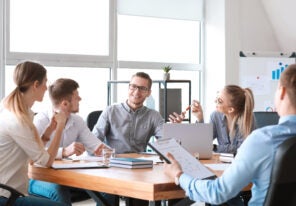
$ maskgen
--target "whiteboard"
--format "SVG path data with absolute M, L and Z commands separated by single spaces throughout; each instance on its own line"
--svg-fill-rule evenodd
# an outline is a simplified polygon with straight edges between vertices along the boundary
M 285 57 L 240 57 L 239 82 L 240 86 L 244 88 L 248 87 L 248 88 L 252 89 L 254 96 L 255 102 L 255 106 L 254 111 L 275 111 L 274 102 L 274 96 L 279 79 L 281 72 L 290 64 L 295 63 L 295 58 Z

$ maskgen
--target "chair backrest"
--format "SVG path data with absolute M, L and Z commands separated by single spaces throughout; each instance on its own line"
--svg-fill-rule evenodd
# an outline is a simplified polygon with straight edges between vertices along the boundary
M 269 125 L 274 125 L 278 124 L 279 118 L 279 114 L 278 116 L 277 112 L 269 112 L 257 111 L 259 112 L 254 112 L 254 115 L 256 123 L 257 128 L 260 128 Z
M 98 119 L 102 112 L 102 110 L 96 110 L 98 111 L 94 111 L 88 114 L 86 121 L 87 125 L 92 132 L 92 130 L 93 128 L 96 123 L 97 123 Z
M 296 206 L 296 166 L 295 162 L 296 156 L 296 137 L 293 137 L 287 140 L 286 140 L 281 144 L 276 153 L 272 170 L 269 189 L 266 197 L 264 206 L 276 206 L 280 205 L 291 206 Z
M 0 188 L 6 190 L 10 192 L 10 196 L 7 200 L 7 202 L 2 206 L 9 206 L 14 205 L 15 202 L 18 197 L 24 197 L 24 194 L 23 194 L 11 187 L 7 185 L 3 184 L 0 183 Z

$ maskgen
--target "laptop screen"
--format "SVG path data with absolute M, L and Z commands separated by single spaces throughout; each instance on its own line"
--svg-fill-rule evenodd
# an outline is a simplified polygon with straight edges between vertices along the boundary
M 163 137 L 166 138 L 173 138 L 177 140 L 188 152 L 194 155 L 198 154 L 199 158 L 202 159 L 209 159 L 212 157 L 213 141 L 213 125 L 209 123 L 186 124 L 170 123 L 166 123 L 165 125 L 164 123 L 163 133 Z

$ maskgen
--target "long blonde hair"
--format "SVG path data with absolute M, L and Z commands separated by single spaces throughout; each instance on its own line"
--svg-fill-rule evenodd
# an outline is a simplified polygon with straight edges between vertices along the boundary
M 238 123 L 239 131 L 243 136 L 245 139 L 252 131 L 254 122 L 253 121 L 254 98 L 253 95 L 252 90 L 248 88 L 242 88 L 236 85 L 226 85 L 224 89 L 226 93 L 230 96 L 230 106 L 234 108 L 235 112 L 235 116 L 231 126 L 230 127 L 230 136 L 234 136 L 236 123 L 237 125 Z
M 43 66 L 39 64 L 34 62 L 27 61 L 17 65 L 14 71 L 13 78 L 16 85 L 16 88 L 3 100 L 3 104 L 5 108 L 14 113 L 19 121 L 24 124 L 28 125 L 34 132 L 37 142 L 39 143 L 41 142 L 36 129 L 33 123 L 31 115 L 30 115 L 28 106 L 25 103 L 23 99 L 23 94 L 27 92 L 30 86 L 34 84 L 35 81 L 37 81 L 41 84 L 46 77 L 46 70 Z

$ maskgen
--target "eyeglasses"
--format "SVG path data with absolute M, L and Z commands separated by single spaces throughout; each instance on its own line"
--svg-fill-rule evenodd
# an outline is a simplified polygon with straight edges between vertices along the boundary
M 133 91 L 135 91 L 137 89 L 141 92 L 148 92 L 149 90 L 150 89 L 144 86 L 138 86 L 134 84 L 129 84 L 129 89 Z
M 221 103 L 222 105 L 224 101 L 219 97 L 216 97 L 215 102 L 216 103 L 221 105 Z

